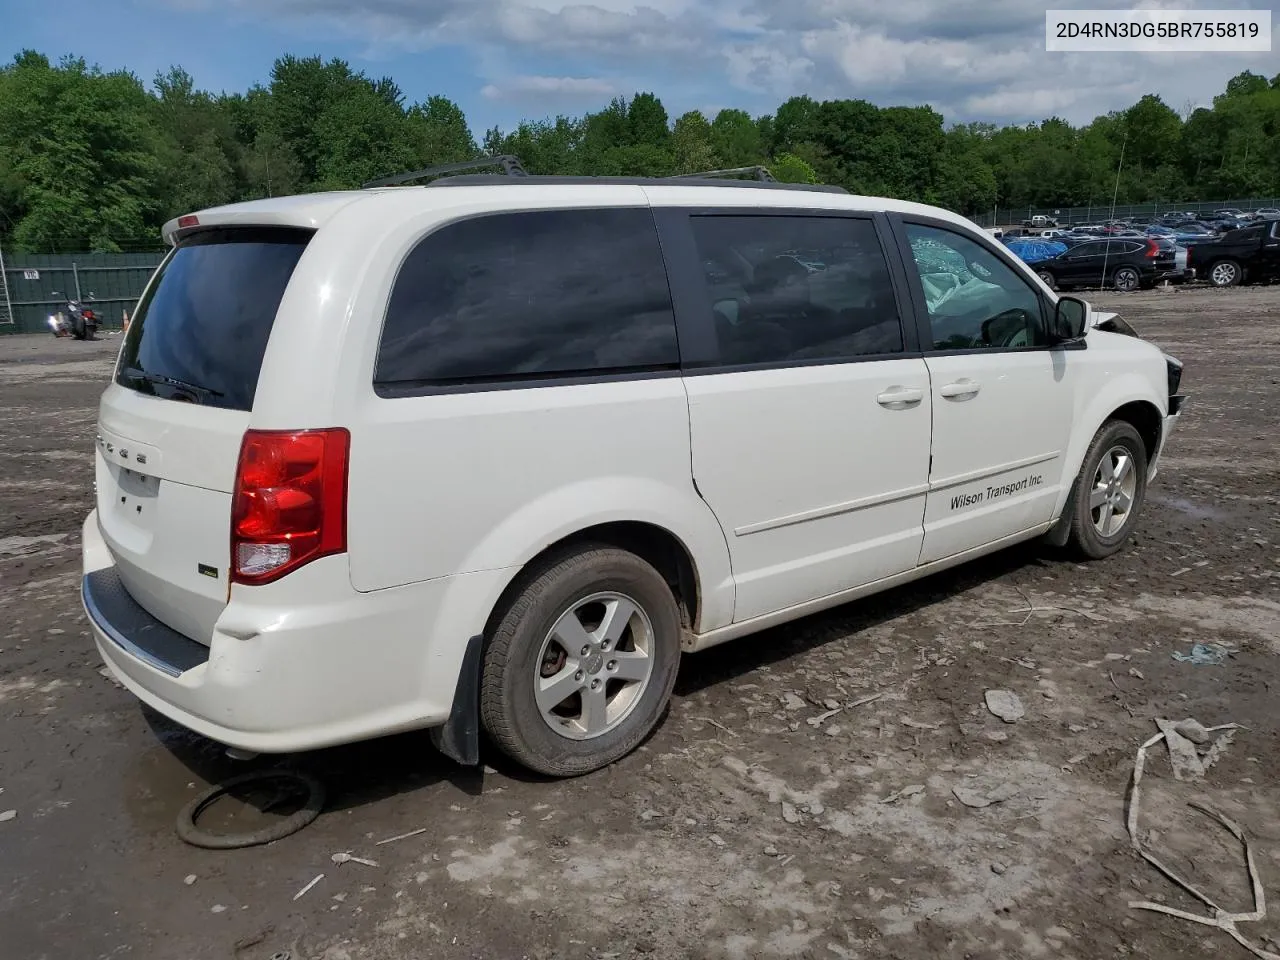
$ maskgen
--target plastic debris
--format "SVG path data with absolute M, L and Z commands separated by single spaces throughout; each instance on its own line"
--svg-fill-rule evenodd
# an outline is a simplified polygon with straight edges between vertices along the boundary
M 190 874 L 185 877 L 183 881 L 185 885 L 190 886 L 197 882 L 197 876 L 194 874 Z
M 325 874 L 321 873 L 314 878 L 294 895 L 293 900 L 296 901 L 302 897 L 320 882 L 324 878 Z
M 991 713 L 1007 723 L 1014 723 L 1025 716 L 1025 708 L 1020 700 L 1014 693 L 1004 690 L 988 690 L 985 694 L 985 702 L 988 709 Z
M 1204 768 L 1193 742 L 1174 731 L 1174 724 L 1167 720 L 1157 719 L 1156 722 L 1164 737 L 1169 753 L 1174 778 L 1179 781 L 1196 781 L 1204 776 Z
M 428 828 L 420 828 L 415 830 L 381 840 L 376 842 L 375 845 L 382 845 L 413 837 L 426 832 Z
M 330 859 L 335 864 L 341 864 L 353 862 L 372 867 L 377 867 L 378 863 L 376 861 L 354 856 L 347 852 L 333 853 Z
M 0 813 L 0 822 L 5 822 L 10 821 L 16 818 L 17 814 L 17 810 L 8 810 Z
M 1176 661 L 1197 665 L 1220 665 L 1224 664 L 1229 654 L 1227 648 L 1220 644 L 1212 643 L 1195 643 L 1192 648 L 1190 654 L 1175 652 L 1171 655 Z
M 893 803 L 900 799 L 903 799 L 923 793 L 926 789 L 924 785 L 920 784 L 914 784 L 905 787 L 878 801 L 883 804 Z
M 1161 731 L 1140 746 L 1135 759 L 1127 818 L 1127 829 L 1133 847 L 1138 854 L 1167 878 L 1207 906 L 1213 915 L 1205 916 L 1146 901 L 1129 901 L 1129 908 L 1159 913 L 1224 931 L 1243 947 L 1262 960 L 1280 960 L 1280 955 L 1248 941 L 1238 929 L 1238 923 L 1264 921 L 1267 914 L 1265 896 L 1249 840 L 1240 826 L 1219 812 L 1193 801 L 1187 805 L 1216 821 L 1229 831 L 1242 847 L 1253 894 L 1254 910 L 1247 913 L 1229 913 L 1191 884 L 1180 877 L 1143 847 L 1138 829 L 1140 786 L 1146 759 L 1146 751 L 1169 734 L 1162 725 Z M 1227 724 L 1204 729 L 1211 734 L 1221 731 L 1232 733 L 1240 728 L 1235 724 Z

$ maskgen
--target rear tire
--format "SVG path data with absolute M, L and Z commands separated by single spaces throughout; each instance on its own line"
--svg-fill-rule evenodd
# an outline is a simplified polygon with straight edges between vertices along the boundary
M 1058 289 L 1055 277 L 1049 270 L 1041 270 L 1037 271 L 1039 278 L 1052 290 L 1056 290 Z
M 618 760 L 636 748 L 658 724 L 669 701 L 680 661 L 682 621 L 675 597 L 661 574 L 638 556 L 612 546 L 591 545 L 551 558 L 529 572 L 522 588 L 501 613 L 485 647 L 479 707 L 484 728 L 496 746 L 515 761 L 538 773 L 559 777 L 584 775 Z
M 1132 532 L 1145 497 L 1147 478 L 1147 457 L 1145 445 L 1135 428 L 1126 421 L 1112 420 L 1103 425 L 1089 447 L 1074 487 L 1072 520 L 1068 543 L 1073 553 L 1083 559 L 1096 560 L 1110 556 L 1120 550 Z
M 1119 267 L 1113 275 L 1113 285 L 1116 290 L 1123 292 L 1133 292 L 1140 288 L 1141 279 L 1137 270 L 1131 267 Z
M 1243 271 L 1239 263 L 1233 260 L 1227 259 L 1217 261 L 1210 265 L 1208 272 L 1209 282 L 1216 287 L 1229 287 L 1239 284 L 1243 278 Z

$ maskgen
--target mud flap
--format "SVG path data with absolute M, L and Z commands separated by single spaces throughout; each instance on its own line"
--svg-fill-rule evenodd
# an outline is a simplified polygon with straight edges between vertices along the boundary
M 474 766 L 479 764 L 479 692 L 481 657 L 483 637 L 478 635 L 468 641 L 461 667 L 449 717 L 443 726 L 432 728 L 430 733 L 433 744 L 442 753 L 461 765 Z
M 1071 490 L 1058 520 L 1052 528 L 1044 535 L 1043 540 L 1047 545 L 1059 548 L 1065 546 L 1069 539 L 1076 501 L 1076 491 L 1077 485 L 1073 483 Z

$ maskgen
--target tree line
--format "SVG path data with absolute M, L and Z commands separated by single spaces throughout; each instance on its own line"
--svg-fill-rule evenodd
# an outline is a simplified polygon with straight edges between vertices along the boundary
M 971 216 L 998 207 L 1043 207 L 1207 200 L 1280 193 L 1280 79 L 1244 72 L 1233 78 L 1211 106 L 1178 113 L 1154 94 L 1078 127 L 1056 117 L 1027 125 L 953 124 L 929 106 L 878 106 L 861 99 L 819 101 L 797 95 L 762 117 L 727 108 L 710 118 L 695 110 L 673 119 L 653 92 L 615 99 L 598 112 L 522 122 L 514 130 L 488 129 L 477 143 L 459 106 L 441 95 L 411 104 L 392 78 L 371 78 L 339 59 L 280 57 L 266 82 L 240 94 L 199 91 L 190 75 L 177 66 L 155 77 L 150 87 L 129 71 L 107 72 L 71 56 L 54 63 L 38 52 L 24 50 L 0 71 L 0 242 L 30 252 L 115 251 L 156 245 L 159 225 L 181 213 L 238 200 L 356 186 L 379 176 L 500 153 L 516 154 L 531 174 L 660 176 L 763 163 L 780 181 L 836 183 L 854 192 L 923 201 Z

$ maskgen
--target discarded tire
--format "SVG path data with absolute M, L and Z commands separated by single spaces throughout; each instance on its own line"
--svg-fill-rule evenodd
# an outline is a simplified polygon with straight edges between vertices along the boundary
M 177 830 L 179 837 L 188 844 L 205 849 L 236 849 L 270 843 L 299 831 L 317 818 L 324 805 L 325 791 L 319 780 L 307 773 L 291 770 L 269 769 L 238 775 L 212 787 L 191 800 L 177 816 Z M 302 808 L 292 815 L 257 831 L 238 834 L 214 834 L 201 829 L 197 824 L 198 817 L 214 802 L 237 787 L 248 783 L 275 780 L 295 781 L 305 788 L 307 798 Z

